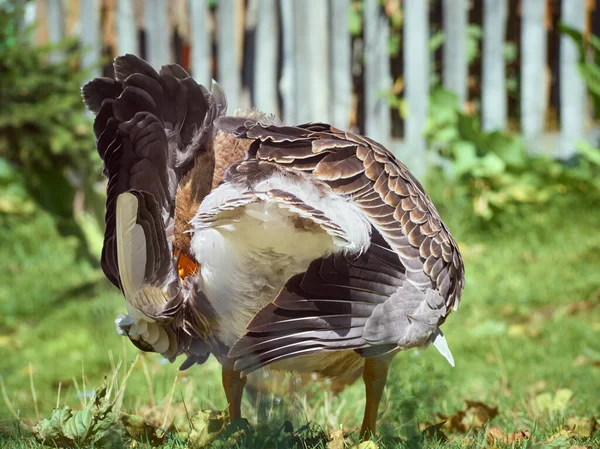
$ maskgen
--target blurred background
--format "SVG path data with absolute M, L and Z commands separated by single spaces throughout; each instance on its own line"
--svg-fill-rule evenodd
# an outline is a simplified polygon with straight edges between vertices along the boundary
M 384 144 L 422 180 L 460 245 L 466 264 L 467 285 L 461 310 L 450 317 L 445 330 L 458 364 L 452 371 L 433 351 L 413 351 L 397 356 L 383 413 L 389 433 L 404 434 L 463 408 L 465 400 L 479 400 L 499 409 L 495 422 L 506 432 L 536 427 L 545 439 L 569 419 L 589 419 L 599 413 L 600 375 L 600 77 L 600 9 L 593 0 L 1 0 L 0 5 L 0 388 L 0 418 L 39 420 L 59 404 L 83 407 L 104 375 L 123 383 L 130 363 L 137 361 L 122 395 L 123 408 L 163 427 L 182 419 L 184 409 L 224 408 L 217 365 L 212 362 L 182 373 L 158 357 L 142 354 L 118 336 L 111 321 L 125 307 L 120 295 L 105 282 L 98 263 L 102 242 L 105 185 L 94 146 L 92 119 L 80 100 L 80 86 L 94 76 L 112 76 L 112 59 L 118 54 L 135 53 L 157 68 L 166 63 L 179 63 L 202 85 L 216 79 L 227 95 L 230 113 L 252 107 L 280 116 L 285 123 L 320 121 L 362 133 Z M 364 401 L 360 382 L 342 392 L 343 382 L 305 389 L 284 378 L 274 396 L 267 392 L 276 379 L 256 377 L 243 407 L 256 423 L 260 414 L 277 412 L 299 424 L 314 420 L 328 430 L 359 425 L 354 408 Z

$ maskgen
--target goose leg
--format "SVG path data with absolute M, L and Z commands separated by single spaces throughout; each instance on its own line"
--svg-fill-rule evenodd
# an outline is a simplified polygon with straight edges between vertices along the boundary
M 367 440 L 375 433 L 376 427 L 376 423 L 379 405 L 386 382 L 388 373 L 389 360 L 380 358 L 366 358 L 363 374 L 363 379 L 365 384 L 366 396 L 366 403 L 363 422 L 361 427 L 360 436 L 363 440 Z
M 244 389 L 247 379 L 245 376 L 242 377 L 239 372 L 235 371 L 232 367 L 223 366 L 222 371 L 222 383 L 228 403 L 229 416 L 231 424 L 232 423 L 241 417 L 241 403 Z

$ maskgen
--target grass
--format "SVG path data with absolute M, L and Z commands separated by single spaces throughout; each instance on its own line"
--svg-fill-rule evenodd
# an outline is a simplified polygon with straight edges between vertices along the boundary
M 476 232 L 462 222 L 461 211 L 441 210 L 463 250 L 467 273 L 467 285 L 460 310 L 449 318 L 443 328 L 457 363 L 452 369 L 434 349 L 402 352 L 394 359 L 380 415 L 380 447 L 570 447 L 575 444 L 600 448 L 600 431 L 589 438 L 563 428 L 600 414 L 600 235 L 598 231 L 599 201 L 578 196 L 554 199 L 551 207 L 528 207 L 498 226 Z M 0 371 L 6 400 L 0 399 L 0 448 L 42 447 L 29 438 L 15 438 L 11 427 L 16 413 L 26 424 L 49 416 L 57 402 L 81 409 L 90 398 L 91 390 L 116 371 L 115 382 L 120 385 L 138 350 L 115 333 L 113 319 L 124 308 L 121 296 L 89 264 L 76 261 L 77 242 L 57 235 L 50 217 L 41 213 L 32 218 L 0 217 Z M 310 421 L 311 426 L 299 432 L 294 441 L 306 447 L 322 447 L 341 427 L 355 439 L 365 399 L 360 380 L 335 397 L 324 382 L 306 382 L 297 386 L 288 376 L 257 376 L 251 378 L 251 394 L 245 394 L 244 412 L 255 429 L 240 447 L 285 447 L 293 438 L 281 428 L 287 420 L 296 431 Z M 227 405 L 220 384 L 219 368 L 214 360 L 185 372 L 154 355 L 143 354 L 135 365 L 124 390 L 120 410 L 138 414 L 159 427 L 166 422 L 183 431 L 189 430 L 188 417 L 203 409 L 223 409 Z M 478 401 L 499 412 L 482 430 L 443 428 L 450 441 L 443 442 L 421 434 L 423 428 L 465 409 L 465 400 Z M 505 434 L 528 429 L 531 436 L 515 443 L 490 442 L 487 432 L 496 425 Z M 163 448 L 185 448 L 185 433 L 170 432 Z M 487 408 L 467 410 L 464 423 L 478 423 Z

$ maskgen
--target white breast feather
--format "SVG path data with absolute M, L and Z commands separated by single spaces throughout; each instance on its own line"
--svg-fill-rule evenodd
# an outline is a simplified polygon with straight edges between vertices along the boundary
M 200 265 L 206 295 L 218 314 L 220 327 L 219 336 L 225 344 L 231 345 L 245 333 L 247 325 L 257 311 L 272 301 L 291 276 L 304 272 L 313 260 L 338 252 L 361 252 L 368 248 L 370 236 L 368 223 L 355 205 L 333 194 L 323 196 L 308 179 L 293 185 L 288 179 L 277 177 L 261 182 L 254 191 L 276 189 L 284 190 L 296 196 L 309 205 L 322 211 L 339 225 L 349 237 L 350 243 L 343 247 L 336 244 L 330 235 L 323 231 L 309 232 L 297 229 L 289 218 L 294 214 L 288 210 L 280 207 L 273 201 L 263 201 L 243 206 L 241 213 L 228 221 L 220 221 L 211 227 L 196 229 L 192 237 L 191 248 Z M 198 214 L 206 213 L 226 201 L 241 195 L 244 191 L 229 184 L 223 184 L 206 197 L 199 209 Z

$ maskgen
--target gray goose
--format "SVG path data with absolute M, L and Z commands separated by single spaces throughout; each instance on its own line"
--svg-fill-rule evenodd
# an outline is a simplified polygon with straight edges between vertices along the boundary
M 104 173 L 108 180 L 105 237 L 101 263 L 106 277 L 124 293 L 128 313 L 117 318 L 117 330 L 142 350 L 160 353 L 172 362 L 182 353 L 187 356 L 180 369 L 203 363 L 212 353 L 222 366 L 222 379 L 232 422 L 241 416 L 241 400 L 247 374 L 262 367 L 299 372 L 314 372 L 331 377 L 363 373 L 367 401 L 360 435 L 367 439 L 375 430 L 377 412 L 391 360 L 398 351 L 433 344 L 452 365 L 453 360 L 440 327 L 452 309 L 457 309 L 464 286 L 464 267 L 457 245 L 419 181 L 388 150 L 373 140 L 320 123 L 287 126 L 254 110 L 234 117 L 224 115 L 227 101 L 215 83 L 210 91 L 196 83 L 179 65 L 165 65 L 158 73 L 138 57 L 127 55 L 115 59 L 115 78 L 96 78 L 82 88 L 85 105 L 96 114 L 94 125 L 98 153 L 104 162 Z

